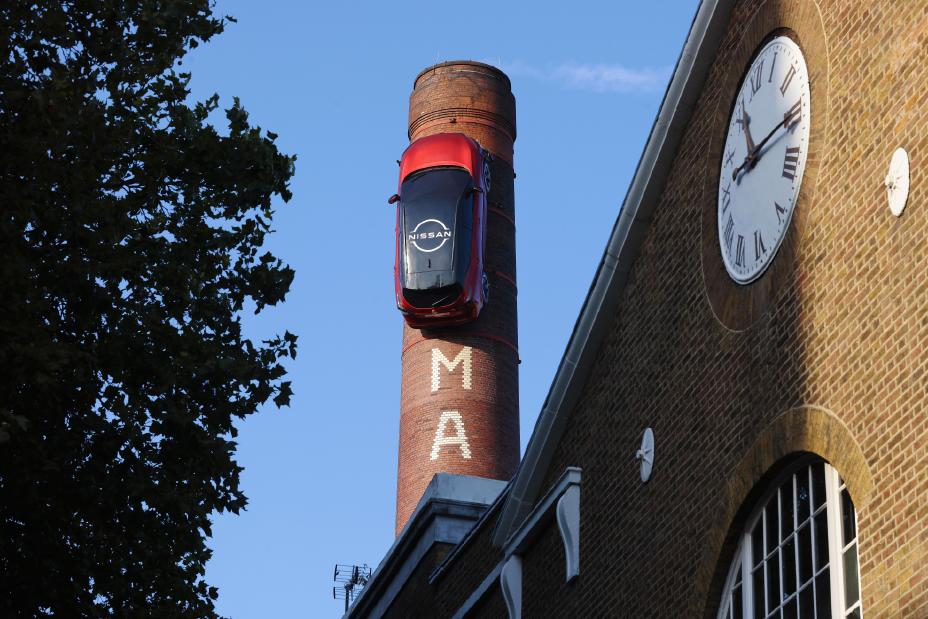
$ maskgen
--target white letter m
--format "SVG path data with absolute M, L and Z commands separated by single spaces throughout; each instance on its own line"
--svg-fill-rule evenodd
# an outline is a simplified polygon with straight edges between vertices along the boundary
M 455 358 L 451 361 L 437 348 L 433 348 L 431 352 L 431 391 L 434 392 L 438 391 L 441 385 L 440 367 L 444 366 L 449 373 L 453 372 L 459 364 L 463 365 L 462 387 L 466 390 L 470 390 L 472 386 L 472 358 L 471 347 L 465 345 Z

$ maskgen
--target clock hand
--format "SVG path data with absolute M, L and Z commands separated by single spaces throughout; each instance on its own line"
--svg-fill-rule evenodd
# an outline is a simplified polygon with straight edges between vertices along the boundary
M 753 165 L 756 161 L 756 157 L 753 152 L 749 151 L 743 162 L 737 167 L 733 170 L 732 175 L 732 179 L 733 181 L 737 180 L 738 174 L 744 169 L 749 167 L 753 167 Z
M 794 115 L 789 111 L 784 114 L 783 121 L 779 123 L 763 138 L 759 144 L 757 144 L 754 150 L 751 154 L 755 161 L 760 158 L 760 152 L 763 147 L 773 136 L 780 128 L 787 128 Z
M 742 101 L 741 118 L 736 121 L 741 125 L 746 139 L 747 155 L 744 161 L 732 172 L 732 179 L 736 181 L 738 173 L 754 160 L 755 145 L 749 129 L 750 117 Z
M 742 102 L 742 117 L 738 121 L 742 126 L 745 135 L 747 150 L 750 154 L 754 149 L 754 143 L 749 129 L 750 118 Z
M 779 129 L 788 127 L 794 116 L 793 108 L 785 113 L 783 120 L 779 123 L 755 146 L 749 149 L 748 154 L 743 162 L 733 171 L 732 178 L 733 180 L 737 179 L 737 176 L 740 171 L 748 166 L 753 167 L 759 159 L 761 154 L 761 150 Z

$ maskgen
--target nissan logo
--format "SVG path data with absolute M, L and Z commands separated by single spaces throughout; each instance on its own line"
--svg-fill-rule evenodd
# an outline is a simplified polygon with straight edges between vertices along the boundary
M 408 236 L 408 239 L 416 249 L 428 253 L 436 251 L 442 247 L 451 238 L 452 233 L 444 223 L 436 219 L 426 219 L 419 223 Z

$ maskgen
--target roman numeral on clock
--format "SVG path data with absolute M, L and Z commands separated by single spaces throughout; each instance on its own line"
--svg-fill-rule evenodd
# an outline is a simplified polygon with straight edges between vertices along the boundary
M 796 69 L 794 65 L 790 65 L 790 67 L 780 87 L 780 93 L 784 96 L 793 78 L 797 73 Z
M 730 192 L 731 182 L 726 187 L 722 189 L 723 194 L 722 203 L 722 213 L 724 214 L 730 204 L 731 199 Z
M 791 180 L 794 179 L 798 164 L 800 147 L 788 147 L 786 150 L 782 176 Z
M 789 128 L 794 123 L 799 121 L 801 117 L 801 100 L 800 98 L 784 115 L 783 127 Z
M 744 237 L 739 233 L 736 247 L 736 251 L 735 264 L 738 266 L 744 266 L 744 257 L 745 253 L 744 244 Z
M 768 83 L 772 81 L 777 54 L 777 52 L 774 52 L 769 74 L 768 79 Z
M 755 252 L 756 260 L 760 259 L 762 255 L 766 253 L 766 249 L 763 242 L 762 234 L 759 230 L 755 230 L 754 232 Z
M 776 202 L 774 202 L 776 214 L 778 218 L 778 221 L 781 225 L 783 221 L 782 216 L 786 214 L 786 209 L 780 205 Z
M 759 90 L 762 85 L 762 73 L 764 61 L 761 60 L 754 71 L 750 79 L 751 87 L 751 91 L 752 97 Z
M 726 247 L 730 254 L 730 252 L 734 234 L 733 229 L 734 223 L 732 218 L 730 214 L 725 227 L 724 234 L 724 239 Z

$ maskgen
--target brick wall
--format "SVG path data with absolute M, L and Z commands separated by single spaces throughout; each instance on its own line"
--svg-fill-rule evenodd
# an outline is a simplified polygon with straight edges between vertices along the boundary
M 387 619 L 393 619 L 427 617 L 439 616 L 435 608 L 433 592 L 428 582 L 428 576 L 454 547 L 450 544 L 438 543 L 430 548 L 410 575 L 383 617 Z
M 495 522 L 498 517 L 500 504 L 496 504 L 495 509 L 479 522 L 471 537 L 456 551 L 457 555 L 450 557 L 441 574 L 434 583 L 437 617 L 449 617 L 464 604 L 473 591 L 477 589 L 484 579 L 495 567 L 502 557 L 500 551 L 492 545 L 491 539 Z M 495 595 L 500 596 L 497 582 Z
M 786 2 L 740 2 L 685 136 L 626 289 L 613 326 L 547 476 L 550 485 L 568 464 L 583 467 L 581 574 L 576 587 L 557 588 L 558 608 L 582 607 L 587 616 L 714 616 L 722 579 L 732 555 L 731 532 L 739 522 L 738 503 L 747 495 L 737 471 L 751 450 L 814 451 L 833 461 L 841 474 L 856 466 L 842 455 L 859 448 L 873 487 L 856 482 L 864 614 L 871 617 L 928 617 L 928 349 L 928 213 L 925 159 L 928 155 L 928 4 L 917 2 Z M 785 24 L 808 36 L 800 38 L 813 80 L 813 139 L 818 141 L 814 186 L 805 186 L 767 306 L 755 316 L 732 316 L 746 307 L 727 308 L 707 251 L 717 251 L 717 238 L 705 236 L 713 226 L 719 158 L 706 155 L 718 151 L 738 69 L 768 27 Z M 898 219 L 890 215 L 882 182 L 895 147 L 905 146 L 911 159 L 911 189 L 906 213 Z M 773 434 L 760 446 L 757 439 L 783 414 L 808 407 L 824 412 L 825 423 L 809 423 L 806 434 Z M 655 429 L 657 457 L 652 481 L 642 486 L 631 458 L 647 425 Z M 525 597 L 554 601 L 551 582 L 525 567 Z M 829 442 L 845 433 L 852 438 L 848 448 L 829 452 Z

